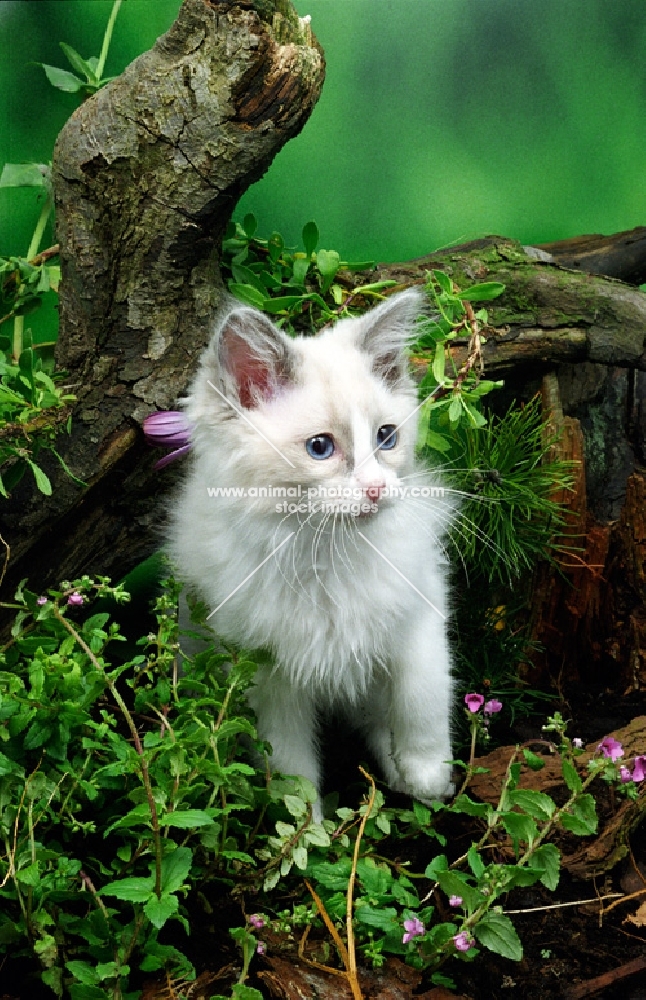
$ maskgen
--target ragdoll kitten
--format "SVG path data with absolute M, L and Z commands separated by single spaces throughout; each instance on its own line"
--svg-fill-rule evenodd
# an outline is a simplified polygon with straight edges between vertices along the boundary
M 259 736 L 271 744 L 273 769 L 307 777 L 320 789 L 316 722 L 321 711 L 337 711 L 362 730 L 390 787 L 424 800 L 451 793 L 450 738 L 451 681 L 446 632 L 447 587 L 441 537 L 452 509 L 440 495 L 423 501 L 409 494 L 443 493 L 415 461 L 417 392 L 408 374 L 405 349 L 424 298 L 413 288 L 390 298 L 360 318 L 344 319 L 315 337 L 290 339 L 259 311 L 231 302 L 220 314 L 189 394 L 186 411 L 194 426 L 192 466 L 171 515 L 171 555 L 184 581 L 214 610 L 209 625 L 225 640 L 243 647 L 269 649 L 275 666 L 260 667 L 248 698 L 257 716 Z M 231 486 L 246 496 L 224 495 Z M 398 487 L 408 488 L 408 497 L 396 495 Z

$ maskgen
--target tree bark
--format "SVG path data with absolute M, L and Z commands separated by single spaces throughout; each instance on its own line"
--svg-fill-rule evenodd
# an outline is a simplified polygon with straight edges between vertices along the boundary
M 139 425 L 151 411 L 171 407 L 188 384 L 223 292 L 218 263 L 219 245 L 235 204 L 247 187 L 261 176 L 284 143 L 301 130 L 319 96 L 324 76 L 324 56 L 306 21 L 299 18 L 288 0 L 184 0 L 175 23 L 153 48 L 134 61 L 121 76 L 84 103 L 67 122 L 55 146 L 53 168 L 62 272 L 58 360 L 76 397 L 71 436 L 61 435 L 57 447 L 74 474 L 88 485 L 79 488 L 47 455 L 42 462 L 54 486 L 51 499 L 35 491 L 26 476 L 2 508 L 0 529 L 13 553 L 6 582 L 8 591 L 22 575 L 41 587 L 87 572 L 120 576 L 156 548 L 160 500 L 175 472 L 154 473 L 154 457 L 144 443 Z

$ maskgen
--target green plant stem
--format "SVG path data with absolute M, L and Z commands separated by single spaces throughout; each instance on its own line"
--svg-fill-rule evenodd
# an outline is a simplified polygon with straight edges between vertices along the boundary
M 31 261 L 37 254 L 53 205 L 51 197 L 47 197 L 42 208 L 27 251 L 26 260 Z M 14 317 L 14 322 L 12 342 L 12 360 L 17 364 L 23 349 L 24 331 L 24 315 L 19 315 Z
M 116 19 L 122 0 L 115 0 L 105 31 L 100 54 L 96 70 L 97 79 L 101 80 L 105 66 L 109 48 Z
M 358 982 L 353 922 L 353 897 L 360 846 L 367 821 L 372 811 L 376 795 L 376 787 L 374 779 L 360 765 L 359 769 L 365 778 L 370 782 L 371 788 L 366 810 L 361 821 L 355 842 L 351 869 L 346 898 L 346 924 L 348 959 L 349 960 L 348 973 L 349 982 L 354 996 L 361 997 L 361 990 Z
M 155 893 L 157 897 L 161 898 L 161 835 L 156 805 L 149 773 L 138 731 L 131 715 L 116 686 L 101 663 L 81 636 L 74 627 L 61 613 L 56 604 L 53 609 L 54 616 L 58 619 L 87 655 L 93 665 L 104 678 L 112 695 L 122 712 L 132 735 L 136 751 L 140 759 L 140 766 L 142 778 L 151 814 L 155 848 Z

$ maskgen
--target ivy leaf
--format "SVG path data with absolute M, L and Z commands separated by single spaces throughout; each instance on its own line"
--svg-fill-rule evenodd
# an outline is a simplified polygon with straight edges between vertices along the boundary
M 523 956 L 522 944 L 510 919 L 502 913 L 488 913 L 472 928 L 476 938 L 482 945 L 497 954 L 515 961 L 520 961 Z

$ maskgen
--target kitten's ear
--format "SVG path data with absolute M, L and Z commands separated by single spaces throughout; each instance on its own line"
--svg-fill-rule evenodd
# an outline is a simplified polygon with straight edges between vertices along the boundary
M 226 395 L 238 401 L 243 408 L 253 408 L 261 400 L 270 398 L 293 376 L 294 364 L 293 350 L 287 337 L 262 313 L 252 308 L 234 306 L 222 318 L 213 340 L 213 346 L 216 350 L 220 377 Z
M 415 319 L 423 310 L 425 297 L 419 288 L 410 288 L 405 291 L 394 295 L 362 317 L 358 346 L 373 357 L 373 371 L 389 383 L 394 384 L 407 374 L 407 364 L 405 348 L 412 339 Z

